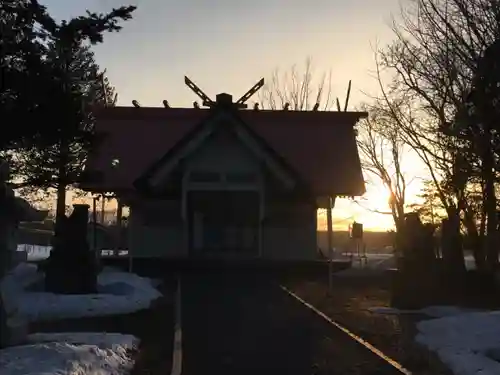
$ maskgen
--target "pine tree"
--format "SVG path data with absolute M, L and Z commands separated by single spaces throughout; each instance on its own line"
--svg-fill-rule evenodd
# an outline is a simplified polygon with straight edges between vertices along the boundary
M 40 120 L 47 99 L 43 92 L 49 76 L 45 74 L 43 58 L 45 54 L 45 33 L 39 30 L 36 20 L 39 15 L 44 16 L 46 12 L 44 7 L 34 2 L 26 0 L 5 0 L 0 3 L 0 67 L 1 71 L 0 88 L 0 116 L 2 120 L 0 143 L 0 152 L 15 147 L 39 134 L 42 129 L 32 125 L 35 120 Z
M 24 149 L 17 157 L 17 175 L 23 178 L 23 183 L 29 186 L 46 189 L 51 188 L 59 190 L 58 200 L 62 204 L 66 202 L 61 197 L 66 188 L 78 180 L 86 157 L 89 150 L 96 141 L 93 131 L 93 121 L 91 109 L 93 105 L 111 102 L 114 89 L 103 77 L 95 63 L 93 54 L 88 46 L 83 46 L 74 51 L 69 69 L 71 76 L 69 87 L 71 94 L 68 98 L 63 90 L 58 91 L 59 96 L 51 95 L 55 103 L 66 103 L 68 117 L 61 118 L 62 122 L 56 128 L 62 131 L 53 137 L 39 137 L 33 145 Z M 56 51 L 52 50 L 49 56 L 57 73 L 58 56 Z M 106 90 L 102 90 L 104 83 Z M 58 214 L 62 214 L 61 207 Z M 56 90 L 61 88 L 56 86 Z
M 130 6 L 116 9 L 105 15 L 92 13 L 66 21 L 58 23 L 46 13 L 39 13 L 37 19 L 47 36 L 47 50 L 44 65 L 46 76 L 53 77 L 45 86 L 45 96 L 51 100 L 44 107 L 46 111 L 42 117 L 44 121 L 38 121 L 43 128 L 32 144 L 23 148 L 17 173 L 24 178 L 26 184 L 43 188 L 52 187 L 57 190 L 57 200 L 56 217 L 65 216 L 65 200 L 67 187 L 78 181 L 86 155 L 97 140 L 94 135 L 93 126 L 92 106 L 101 101 L 111 102 L 113 90 L 107 82 L 107 94 L 102 90 L 103 80 L 89 45 L 102 42 L 104 32 L 120 31 L 118 21 L 130 19 L 135 7 Z

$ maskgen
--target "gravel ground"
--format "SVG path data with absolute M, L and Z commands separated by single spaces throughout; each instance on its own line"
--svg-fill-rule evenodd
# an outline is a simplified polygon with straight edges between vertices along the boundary
M 339 330 L 333 327 L 309 309 L 285 293 L 272 281 L 260 275 L 225 273 L 197 273 L 182 275 L 183 375 L 222 374 L 282 374 L 293 375 L 328 374 L 332 375 L 369 374 L 396 375 L 400 372 Z
M 288 278 L 282 284 L 334 320 L 373 345 L 416 375 L 452 375 L 451 371 L 441 363 L 437 356 L 415 342 L 416 329 L 415 325 L 422 316 L 396 315 L 388 315 L 372 313 L 368 309 L 372 307 L 390 306 L 391 301 L 390 280 L 387 276 L 373 274 L 366 277 L 359 276 L 351 277 L 335 277 L 332 296 L 328 295 L 328 284 L 326 280 L 320 279 Z

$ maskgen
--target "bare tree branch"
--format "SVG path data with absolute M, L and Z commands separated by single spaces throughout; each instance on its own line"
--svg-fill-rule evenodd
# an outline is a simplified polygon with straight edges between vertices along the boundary
M 271 75 L 270 83 L 267 83 L 259 93 L 259 104 L 264 109 L 282 109 L 287 102 L 292 110 L 299 110 L 297 111 L 311 110 L 318 102 L 325 111 L 331 109 L 333 105 L 332 94 L 332 76 L 331 71 L 319 75 L 319 81 L 315 81 L 316 74 L 314 72 L 311 58 L 307 58 L 302 70 L 298 70 L 296 65 L 292 66 L 290 70 L 282 72 L 277 69 Z

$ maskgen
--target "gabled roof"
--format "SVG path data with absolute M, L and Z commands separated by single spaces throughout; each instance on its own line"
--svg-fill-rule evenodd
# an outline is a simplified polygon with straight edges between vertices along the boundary
M 308 185 L 315 195 L 333 195 L 356 196 L 364 194 L 365 188 L 355 137 L 354 125 L 360 118 L 365 117 L 367 113 L 357 112 L 238 110 L 238 116 L 244 124 L 296 172 Z M 96 131 L 107 135 L 89 158 L 85 169 L 90 172 L 100 172 L 101 178 L 95 181 L 87 180 L 81 187 L 87 190 L 110 191 L 134 189 L 134 182 L 205 120 L 209 117 L 211 110 L 207 109 L 183 108 L 110 107 L 102 109 L 96 113 Z
M 231 110 L 217 109 L 213 111 L 188 133 L 159 159 L 155 162 L 134 182 L 134 186 L 139 189 L 149 190 L 153 188 L 155 177 L 161 176 L 164 169 L 168 169 L 173 170 L 183 155 L 190 155 L 208 139 L 211 135 L 220 131 L 233 133 L 234 136 L 247 146 L 248 150 L 252 152 L 267 165 L 268 169 L 274 172 L 279 179 L 282 179 L 286 186 L 299 188 L 303 191 L 308 189 L 308 185 L 304 182 L 299 174 L 258 134 L 241 119 L 237 111 Z

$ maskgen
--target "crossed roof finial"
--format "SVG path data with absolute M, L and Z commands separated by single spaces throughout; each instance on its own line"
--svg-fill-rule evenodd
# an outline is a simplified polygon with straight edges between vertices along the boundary
M 202 99 L 202 105 L 211 108 L 217 105 L 226 105 L 230 104 L 238 109 L 242 109 L 247 108 L 246 102 L 264 85 L 264 77 L 260 80 L 251 88 L 239 99 L 233 104 L 231 95 L 227 94 L 218 94 L 215 102 L 211 99 L 192 81 L 186 76 L 184 78 L 185 83 L 196 95 Z M 228 99 L 230 99 L 232 103 L 228 103 Z

